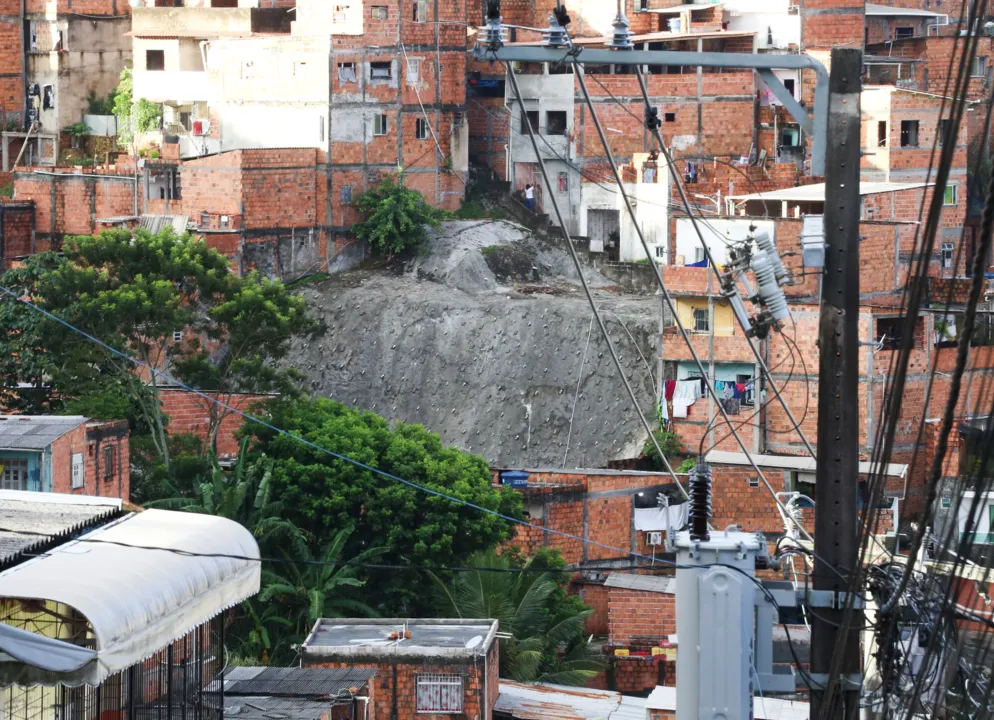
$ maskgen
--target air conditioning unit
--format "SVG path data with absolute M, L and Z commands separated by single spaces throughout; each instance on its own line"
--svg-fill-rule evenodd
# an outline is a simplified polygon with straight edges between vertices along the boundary
M 663 533 L 660 531 L 647 532 L 648 543 L 649 545 L 658 546 L 663 544 Z

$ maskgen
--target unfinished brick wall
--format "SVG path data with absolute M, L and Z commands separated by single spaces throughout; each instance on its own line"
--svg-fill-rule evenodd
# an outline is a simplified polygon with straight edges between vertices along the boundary
M 35 206 L 36 252 L 50 245 L 56 248 L 65 235 L 91 235 L 100 229 L 98 218 L 129 216 L 134 215 L 134 178 L 122 176 L 87 173 L 62 173 L 56 174 L 26 171 L 14 173 L 14 190 L 17 201 L 31 201 Z
M 628 648 L 633 645 L 640 647 L 668 640 L 669 635 L 676 633 L 676 595 L 612 587 L 608 589 L 609 603 L 609 644 Z
M 301 661 L 303 667 L 350 668 L 374 668 L 379 672 L 370 682 L 370 688 L 375 697 L 375 712 L 380 718 L 392 720 L 448 720 L 453 716 L 446 714 L 417 713 L 416 708 L 416 689 L 417 677 L 422 674 L 461 675 L 464 679 L 463 716 L 468 719 L 491 720 L 499 691 L 498 662 L 497 642 L 487 656 L 486 664 L 443 664 L 426 661 L 388 662 L 376 663 L 327 660 L 303 655 Z M 376 716 L 371 713 L 370 720 L 375 720 Z
M 585 622 L 584 634 L 607 635 L 609 631 L 609 588 L 600 583 L 581 581 L 576 581 L 571 584 L 571 590 L 576 592 L 584 603 L 593 610 Z
M 0 271 L 9 268 L 14 260 L 29 255 L 32 251 L 32 233 L 34 221 L 34 207 L 32 203 L 18 202 L 7 202 L 0 197 Z
M 76 494 L 119 498 L 128 503 L 130 496 L 129 434 L 127 420 L 112 421 L 88 421 L 57 439 L 51 445 L 52 469 L 52 491 L 56 493 Z M 81 488 L 72 488 L 72 458 L 73 454 L 83 454 L 84 482 Z
M 24 109 L 24 80 L 23 31 L 19 15 L 20 9 L 18 0 L 4 0 L 0 5 L 0 122 L 10 118 L 22 118 Z
M 171 434 L 192 434 L 204 442 L 208 439 L 207 435 L 210 418 L 210 400 L 185 390 L 160 390 L 163 411 L 171 418 L 166 430 Z M 216 412 L 226 413 L 217 432 L 215 443 L 215 451 L 219 457 L 232 457 L 237 455 L 239 448 L 238 433 L 245 421 L 242 416 L 218 408 Z M 271 396 L 250 394 L 229 395 L 214 396 L 226 405 L 240 412 L 251 413 L 254 404 L 267 400 Z

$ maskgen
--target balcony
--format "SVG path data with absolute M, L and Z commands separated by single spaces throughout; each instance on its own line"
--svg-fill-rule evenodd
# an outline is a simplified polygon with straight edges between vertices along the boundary
M 184 105 L 196 102 L 209 102 L 212 98 L 207 72 L 201 71 L 149 71 L 136 69 L 133 74 L 134 82 L 134 97 L 148 100 L 155 103 L 169 102 Z
M 138 37 L 189 37 L 204 38 L 234 36 L 247 36 L 257 33 L 289 33 L 291 14 L 284 8 L 207 8 L 180 7 L 176 8 L 134 8 L 132 15 L 132 35 Z

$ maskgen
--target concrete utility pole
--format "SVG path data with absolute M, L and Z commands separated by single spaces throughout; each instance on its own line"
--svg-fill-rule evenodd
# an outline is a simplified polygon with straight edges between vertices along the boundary
M 831 56 L 824 223 L 826 245 L 819 332 L 820 355 L 816 489 L 815 560 L 812 584 L 816 610 L 812 622 L 811 678 L 813 682 L 811 719 L 854 720 L 859 717 L 860 681 L 859 629 L 862 625 L 863 611 L 844 609 L 853 603 L 858 557 L 858 532 L 857 491 L 859 464 L 859 433 L 858 370 L 860 167 L 861 124 L 860 107 L 862 51 L 852 49 L 834 49 Z

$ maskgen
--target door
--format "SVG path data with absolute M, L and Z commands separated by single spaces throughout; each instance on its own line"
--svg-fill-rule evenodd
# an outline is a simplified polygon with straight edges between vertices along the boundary
M 606 253 L 611 260 L 617 261 L 619 257 L 620 235 L 620 210 L 600 210 L 588 209 L 587 214 L 587 235 L 589 239 L 591 252 L 601 251 Z

